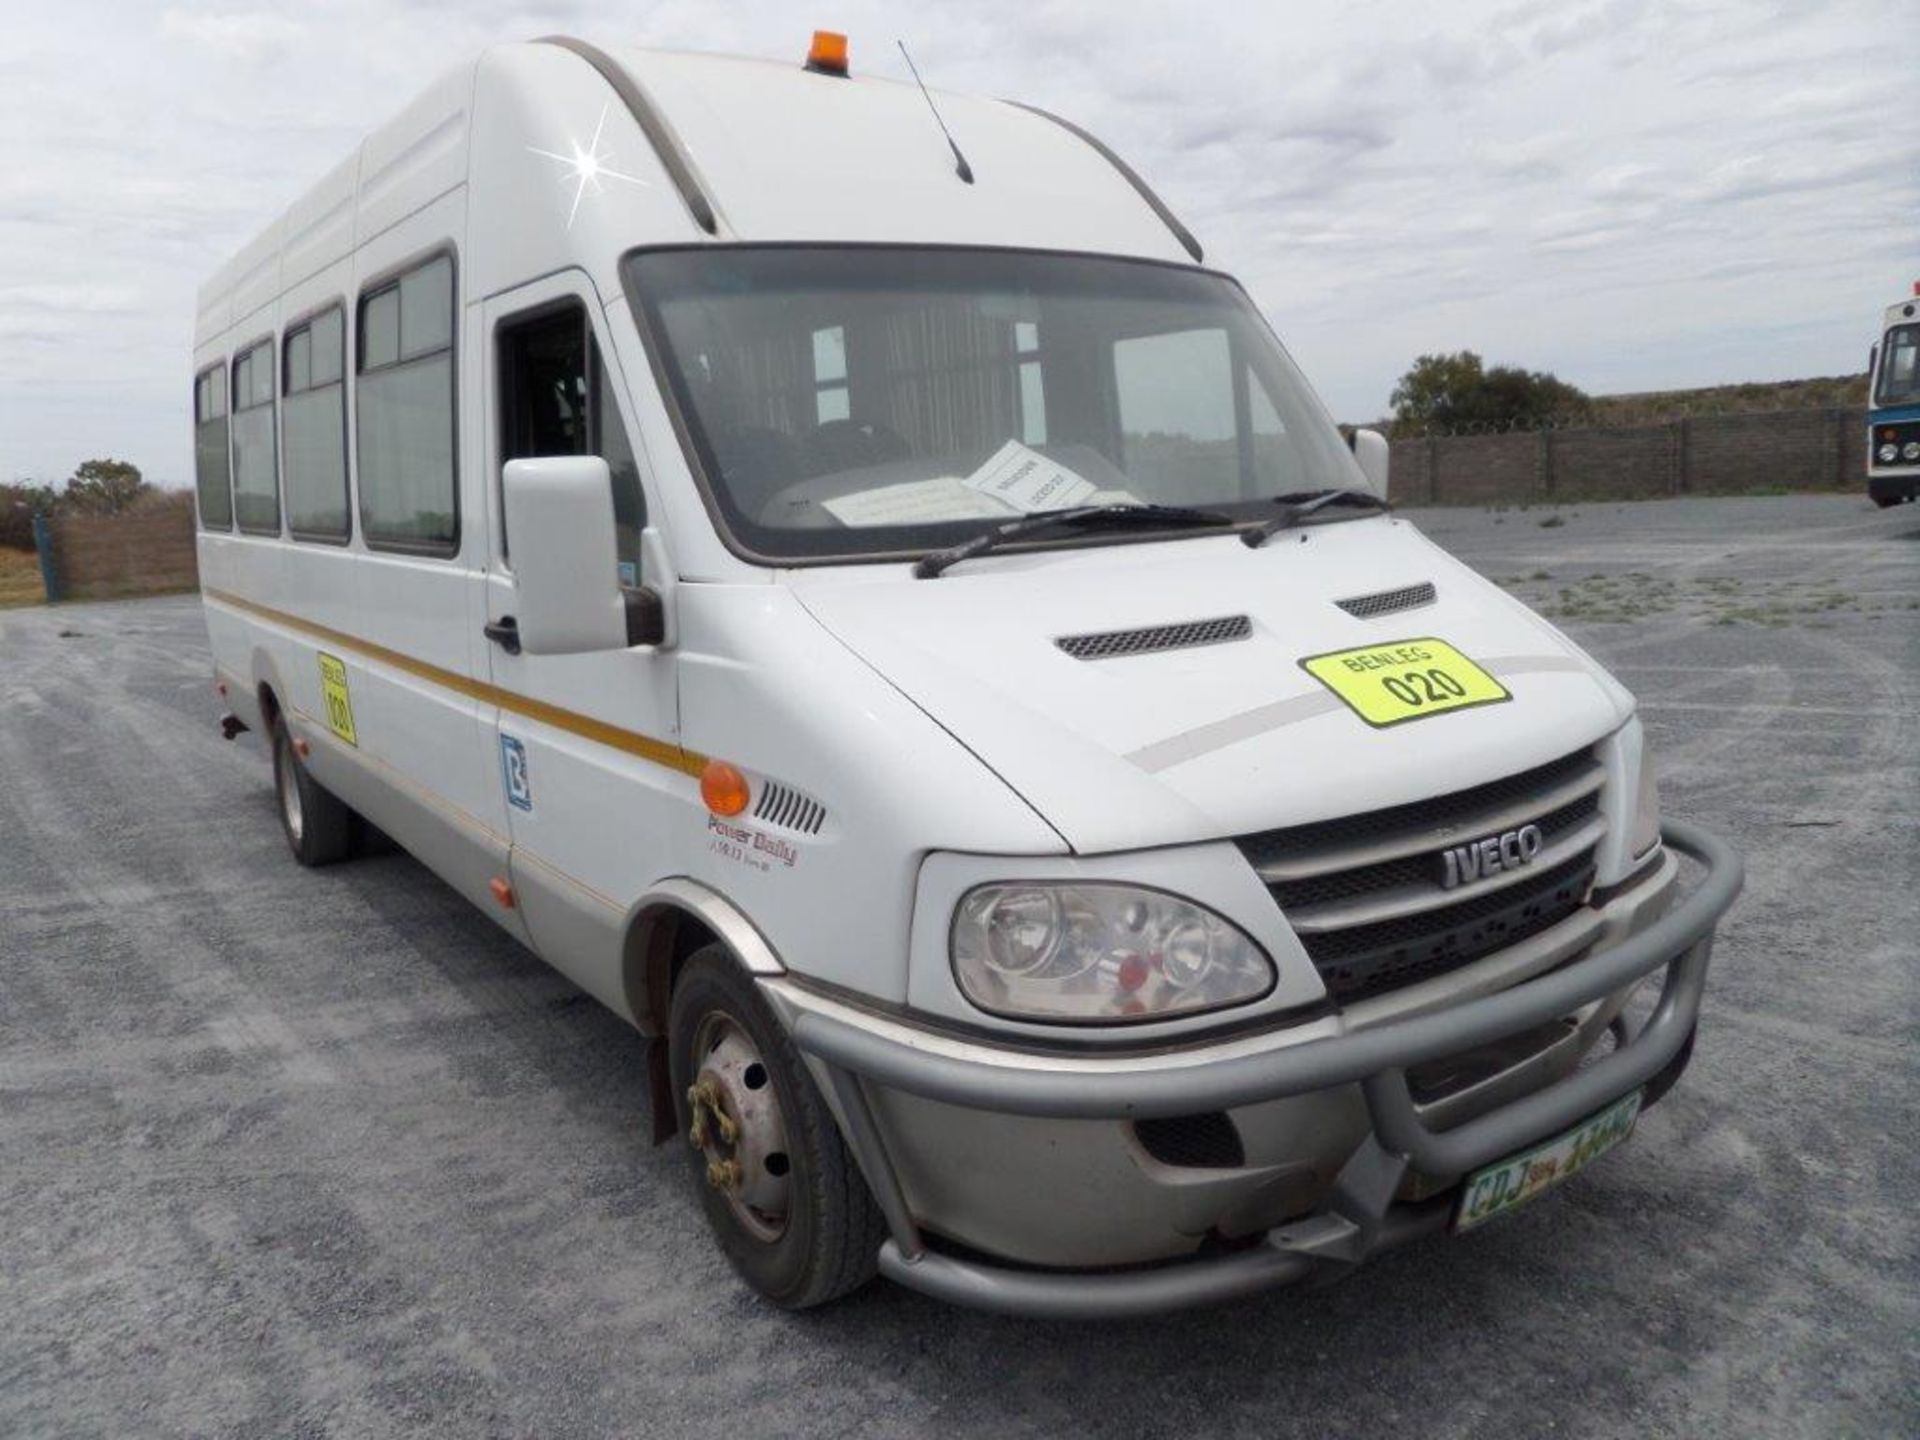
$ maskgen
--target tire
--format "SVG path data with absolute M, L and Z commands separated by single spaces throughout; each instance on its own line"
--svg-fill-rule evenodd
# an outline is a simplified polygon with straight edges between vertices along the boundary
M 284 721 L 276 721 L 271 731 L 276 808 L 293 857 L 303 866 L 318 867 L 344 859 L 352 849 L 354 812 L 314 780 L 294 750 L 292 736 Z
M 794 1311 L 819 1306 L 854 1291 L 872 1278 L 885 1227 L 861 1174 L 791 1040 L 750 979 L 721 944 L 712 944 L 691 955 L 675 985 L 670 1010 L 669 1058 L 676 1107 L 690 1167 L 709 1223 L 732 1266 L 750 1286 L 777 1305 Z M 736 1143 L 721 1144 L 710 1105 L 704 1105 L 707 1148 L 702 1149 L 690 1092 L 699 1081 L 723 1085 L 721 1100 L 740 1137 Z M 710 1165 L 724 1158 L 744 1167 L 729 1186 L 710 1179 Z M 771 1088 L 774 1115 L 767 1117 L 764 1093 L 751 1094 L 738 1087 L 757 1079 L 756 1092 Z M 769 1199 L 781 1192 L 784 1214 L 746 1202 Z M 784 1149 L 765 1150 L 768 1135 Z

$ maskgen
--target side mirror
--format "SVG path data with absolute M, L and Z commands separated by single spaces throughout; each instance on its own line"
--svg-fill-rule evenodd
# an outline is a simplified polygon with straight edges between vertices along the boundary
M 1349 433 L 1349 444 L 1361 469 L 1374 490 L 1381 499 L 1388 498 L 1390 447 L 1387 438 L 1379 432 L 1371 429 L 1357 429 Z
M 569 654 L 625 648 L 629 643 L 628 603 L 618 581 L 616 532 L 608 465 L 593 455 L 510 460 L 503 472 L 504 509 L 516 590 L 514 623 L 519 649 L 531 654 Z

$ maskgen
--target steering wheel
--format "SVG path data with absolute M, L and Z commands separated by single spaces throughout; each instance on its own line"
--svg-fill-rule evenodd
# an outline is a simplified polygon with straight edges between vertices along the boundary
M 861 468 L 910 457 L 913 449 L 904 437 L 890 427 L 876 422 L 850 419 L 838 419 L 821 423 L 802 440 L 809 472 L 814 475 Z

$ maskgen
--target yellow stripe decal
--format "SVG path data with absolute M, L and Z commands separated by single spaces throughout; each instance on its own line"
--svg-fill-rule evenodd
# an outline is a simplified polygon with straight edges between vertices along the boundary
M 690 776 L 699 776 L 709 758 L 675 744 L 608 724 L 604 721 L 449 671 L 388 648 L 211 587 L 203 591 L 204 598 L 249 613 L 477 701 L 488 704 Z

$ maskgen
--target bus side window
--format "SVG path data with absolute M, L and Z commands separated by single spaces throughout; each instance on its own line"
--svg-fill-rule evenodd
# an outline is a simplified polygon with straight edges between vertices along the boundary
M 230 531 L 233 524 L 233 505 L 227 396 L 227 368 L 223 361 L 200 373 L 195 380 L 194 403 L 195 470 L 200 526 L 209 531 Z
M 281 530 L 274 401 L 274 350 L 271 338 L 249 347 L 233 361 L 231 398 L 232 480 L 235 517 L 242 532 L 274 536 Z
M 452 556 L 459 548 L 459 514 L 455 435 L 454 276 L 451 258 L 441 254 L 362 296 L 358 303 L 355 420 L 362 532 L 369 547 Z
M 337 304 L 287 332 L 283 345 L 283 396 L 281 404 L 288 528 L 295 539 L 344 544 L 350 537 L 350 501 L 347 470 L 344 389 L 344 311 Z
M 605 368 L 582 306 L 573 302 L 502 324 L 498 329 L 500 460 L 597 453 L 609 465 L 621 579 L 624 584 L 637 585 L 644 510 L 637 467 Z M 504 554 L 511 538 L 503 535 Z

